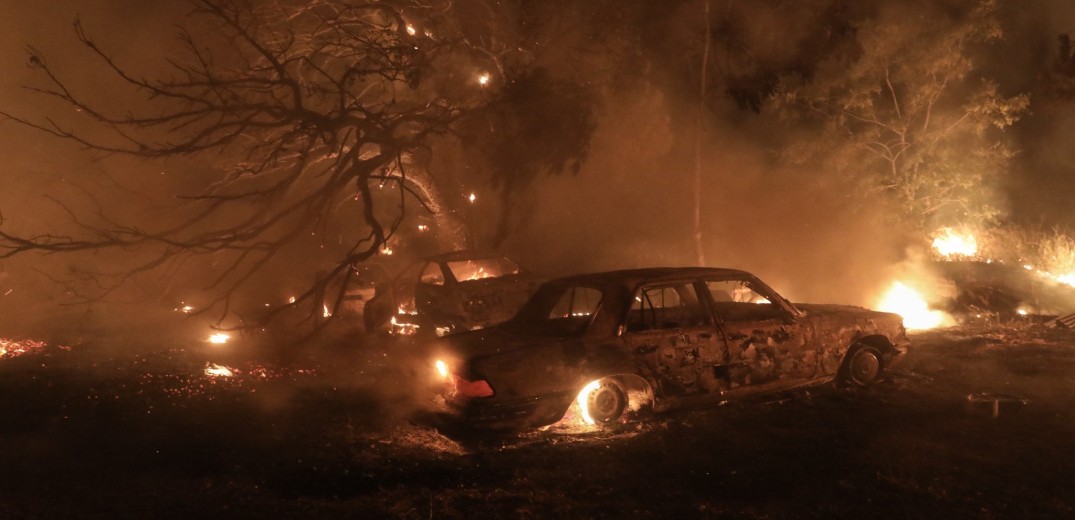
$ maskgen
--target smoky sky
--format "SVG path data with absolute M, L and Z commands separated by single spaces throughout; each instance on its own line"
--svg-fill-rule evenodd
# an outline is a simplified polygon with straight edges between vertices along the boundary
M 561 68 L 583 78 L 591 70 L 609 81 L 595 110 L 598 123 L 587 159 L 577 174 L 542 177 L 506 201 L 515 207 L 516 227 L 501 248 L 538 272 L 551 276 L 586 271 L 661 265 L 688 265 L 696 261 L 692 241 L 694 129 L 685 125 L 698 108 L 685 85 L 658 79 L 652 64 L 682 60 L 683 56 L 640 56 L 638 74 L 622 70 L 609 77 L 597 58 L 610 40 L 592 20 L 564 16 L 556 28 L 568 43 L 548 50 L 541 60 L 579 60 Z M 703 145 L 704 172 L 702 215 L 706 263 L 752 270 L 794 299 L 867 304 L 892 267 L 905 256 L 906 230 L 883 228 L 869 213 L 887 211 L 883 206 L 866 210 L 840 187 L 817 182 L 812 172 L 779 165 L 772 159 L 772 143 L 794 140 L 798 131 L 759 116 L 726 97 L 711 108 L 718 117 L 707 123 Z M 1020 151 L 1003 186 L 1011 220 L 1075 228 L 1075 104 L 1039 102 L 1039 78 L 1055 57 L 1057 33 L 1075 32 L 1075 4 L 1067 0 L 1029 0 L 1004 4 L 1005 39 L 977 52 L 983 74 L 999 81 L 1006 93 L 1031 93 L 1031 112 L 1011 130 Z M 28 67 L 25 45 L 33 45 L 80 87 L 120 106 L 126 94 L 112 88 L 78 45 L 71 26 L 77 16 L 96 40 L 124 61 L 152 74 L 176 48 L 174 24 L 183 22 L 184 3 L 127 0 L 53 0 L 33 3 L 0 0 L 0 107 L 36 118 L 57 108 L 21 88 L 35 82 L 35 71 Z M 62 226 L 66 217 L 50 205 L 45 195 L 77 200 L 87 173 L 104 174 L 117 182 L 104 186 L 116 211 L 134 199 L 154 200 L 184 186 L 169 175 L 193 164 L 169 165 L 124 159 L 91 157 L 78 147 L 9 122 L 0 122 L 3 161 L 0 165 L 0 207 L 13 227 L 47 229 Z M 481 194 L 465 216 L 480 233 L 501 209 L 492 188 L 475 183 L 458 189 Z M 677 31 L 689 26 L 701 3 L 679 2 L 676 12 L 648 30 Z M 0 264 L 0 288 L 40 261 L 18 258 Z M 81 260 L 52 258 L 44 263 L 59 270 Z M 15 306 L 14 297 L 0 297 L 0 305 Z M 638 9 L 641 4 L 627 2 L 624 9 Z M 94 185 L 110 184 L 97 176 Z

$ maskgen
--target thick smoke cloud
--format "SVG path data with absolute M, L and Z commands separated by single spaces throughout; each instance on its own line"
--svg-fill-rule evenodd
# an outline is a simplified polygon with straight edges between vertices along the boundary
M 590 154 L 579 174 L 545 177 L 514 196 L 519 224 L 503 248 L 547 276 L 584 271 L 658 265 L 685 265 L 695 262 L 692 238 L 693 113 L 698 110 L 691 82 L 659 79 L 654 63 L 689 63 L 688 56 L 639 55 L 637 75 L 629 69 L 605 70 L 601 53 L 661 52 L 654 31 L 680 32 L 685 40 L 696 21 L 688 18 L 701 4 L 679 3 L 677 9 L 648 11 L 644 2 L 624 6 L 622 12 L 596 13 L 613 21 L 626 17 L 659 14 L 646 34 L 606 33 L 592 23 L 601 18 L 581 7 L 566 10 L 553 26 L 560 43 L 537 57 L 577 81 L 589 74 L 604 85 Z M 876 217 L 888 211 L 883 202 L 855 199 L 844 186 L 828 183 L 811 167 L 783 167 L 773 156 L 774 143 L 793 142 L 802 130 L 743 109 L 728 95 L 709 108 L 719 116 L 708 121 L 704 141 L 703 230 L 707 263 L 752 270 L 794 299 L 867 304 L 888 278 L 888 269 L 903 258 L 907 231 L 882 226 Z M 0 106 L 34 116 L 56 107 L 20 88 L 35 81 L 22 48 L 32 43 L 82 88 L 98 90 L 107 103 L 124 104 L 126 94 L 109 88 L 78 46 L 70 26 L 77 14 L 102 45 L 117 51 L 117 57 L 151 74 L 174 45 L 172 24 L 182 21 L 186 9 L 181 2 L 158 3 L 117 0 L 98 2 L 67 0 L 31 4 L 0 0 L 0 65 L 5 72 L 0 81 Z M 119 158 L 91 159 L 75 146 L 3 121 L 0 131 L 5 156 L 0 168 L 0 207 L 16 229 L 51 229 L 70 224 L 70 217 L 42 194 L 70 201 L 76 209 L 94 208 L 82 191 L 87 181 L 107 194 L 106 206 L 128 217 L 149 218 L 155 205 L 189 183 L 171 172 L 198 166 L 152 164 Z M 1014 128 L 1023 152 L 1015 161 L 1015 175 L 1005 187 L 1014 218 L 1063 225 L 1075 224 L 1075 182 L 1071 182 L 1075 109 L 1071 103 L 1041 104 L 1033 97 L 1032 113 Z M 1037 78 L 1052 60 L 1057 32 L 1075 32 L 1075 7 L 1065 0 L 1035 0 L 1005 5 L 1005 40 L 976 56 L 1009 93 L 1035 91 Z M 32 274 L 34 268 L 60 274 L 74 265 L 110 263 L 112 258 L 22 258 L 0 262 L 0 294 L 18 285 L 16 292 L 0 298 L 4 321 L 21 323 L 21 311 L 39 305 L 52 309 L 65 295 L 45 278 Z M 483 197 L 467 216 L 479 234 L 500 208 Z M 285 273 L 270 273 L 254 298 L 284 298 L 286 290 L 272 286 L 302 283 L 300 279 L 278 282 Z M 746 37 L 763 39 L 770 37 L 760 22 L 743 27 Z M 774 46 L 794 44 L 798 34 L 769 38 Z M 647 51 L 635 51 L 638 39 L 649 46 Z M 765 56 L 774 61 L 791 51 Z

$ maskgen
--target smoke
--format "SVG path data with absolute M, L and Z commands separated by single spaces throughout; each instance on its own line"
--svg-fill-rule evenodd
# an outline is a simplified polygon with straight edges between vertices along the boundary
M 549 69 L 563 79 L 589 84 L 599 94 L 598 123 L 587 160 L 579 173 L 539 178 L 510 198 L 517 224 L 502 249 L 543 275 L 661 265 L 689 265 L 696 262 L 692 239 L 695 116 L 699 110 L 697 76 L 700 1 L 684 1 L 658 6 L 645 2 L 581 2 L 552 6 L 524 5 L 512 16 L 531 16 L 542 23 L 529 25 L 525 36 L 541 43 L 529 49 L 531 64 Z M 890 278 L 890 267 L 903 260 L 912 235 L 888 218 L 894 211 L 881 199 L 861 199 L 850 186 L 809 162 L 789 166 L 778 154 L 810 132 L 755 107 L 745 92 L 773 87 L 771 76 L 727 73 L 727 84 L 713 84 L 703 142 L 702 233 L 707 264 L 752 270 L 791 299 L 869 304 Z M 83 214 L 101 201 L 114 218 L 162 223 L 171 217 L 161 201 L 198 183 L 200 176 L 184 174 L 210 168 L 208 163 L 159 164 L 110 157 L 90 162 L 77 146 L 2 121 L 0 136 L 9 152 L 3 164 L 0 205 L 14 229 L 59 229 L 71 224 L 68 213 L 41 195 L 52 194 Z M 67 0 L 29 6 L 3 1 L 0 11 L 10 25 L 0 35 L 0 64 L 6 72 L 0 85 L 0 106 L 33 115 L 42 101 L 19 88 L 35 81 L 22 47 L 31 42 L 82 88 L 99 90 L 107 103 L 126 103 L 125 93 L 110 91 L 98 64 L 87 63 L 70 26 L 77 12 L 90 33 L 121 60 L 151 75 L 174 50 L 172 23 L 181 21 L 185 8 L 181 2 L 163 5 L 115 0 L 88 4 Z M 818 56 L 852 54 L 840 46 L 849 33 L 819 33 L 813 24 L 831 10 L 856 10 L 857 16 L 906 3 L 888 0 L 846 6 L 840 2 L 743 4 L 713 0 L 711 8 L 728 23 L 714 27 L 727 40 L 742 39 L 755 53 L 721 55 L 720 63 L 730 71 L 772 69 L 809 78 Z M 1075 187 L 1065 178 L 1072 165 L 1072 104 L 1039 105 L 1035 96 L 1031 114 L 1015 127 L 1023 153 L 1015 158 L 1015 177 L 1004 187 L 1012 202 L 1012 217 L 1070 224 Z M 1075 11 L 1066 0 L 1038 0 L 1005 4 L 1005 40 L 975 57 L 1009 94 L 1033 89 L 1040 71 L 1048 65 L 1058 32 L 1075 31 Z M 90 257 L 17 258 L 0 262 L 0 294 L 15 286 L 15 292 L 0 298 L 4 319 L 14 325 L 65 302 L 65 290 L 33 272 L 62 273 L 89 265 L 113 265 L 131 253 L 122 251 Z M 490 237 L 501 207 L 459 160 L 457 171 L 447 172 L 433 158 L 432 169 L 448 176 L 450 186 L 480 193 L 476 204 L 457 203 L 477 236 Z M 192 297 L 199 280 L 162 275 L 147 286 L 134 288 L 130 301 L 151 299 L 164 313 Z M 283 302 L 307 279 L 285 267 L 256 280 L 243 305 Z M 333 257 L 318 241 L 300 241 L 285 256 L 308 266 Z M 128 320 L 145 311 L 133 303 L 114 314 Z M 97 202 L 84 196 L 84 189 L 102 192 Z M 196 272 L 212 265 L 187 265 Z

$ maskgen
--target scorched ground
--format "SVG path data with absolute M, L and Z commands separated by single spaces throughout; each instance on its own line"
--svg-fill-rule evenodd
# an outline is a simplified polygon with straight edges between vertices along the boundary
M 450 437 L 412 420 L 420 404 L 405 389 L 414 372 L 380 352 L 312 348 L 303 355 L 267 364 L 238 355 L 209 357 L 200 348 L 145 346 L 145 354 L 120 353 L 102 344 L 35 347 L 0 358 L 0 518 L 178 518 L 227 516 L 233 518 L 322 518 L 669 517 L 792 518 L 815 517 L 1069 517 L 1075 504 L 1069 489 L 1075 484 L 1071 376 L 1075 369 L 1075 333 L 1022 324 L 979 329 L 961 328 L 913 335 L 911 353 L 885 383 L 861 392 L 824 387 L 714 408 L 689 410 L 603 432 L 549 429 L 512 437 Z M 1003 405 L 994 419 L 992 409 L 968 405 L 968 394 L 1014 394 L 1029 400 L 1025 407 Z M 232 376 L 206 374 L 209 362 L 232 369 Z

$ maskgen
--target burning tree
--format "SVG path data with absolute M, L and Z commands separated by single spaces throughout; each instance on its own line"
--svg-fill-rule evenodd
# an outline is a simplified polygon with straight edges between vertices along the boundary
M 209 306 L 228 312 L 236 291 L 263 270 L 291 261 L 283 251 L 295 242 L 332 233 L 338 255 L 292 303 L 305 304 L 318 315 L 324 302 L 338 308 L 358 265 L 385 250 L 387 241 L 398 231 L 407 205 L 416 203 L 433 214 L 446 248 L 469 245 L 464 223 L 453 217 L 445 189 L 425 166 L 433 148 L 443 144 L 460 120 L 495 99 L 490 84 L 507 84 L 506 63 L 521 63 L 511 55 L 522 50 L 503 39 L 501 13 L 480 3 L 459 7 L 450 2 L 400 1 L 359 3 L 333 0 L 258 2 L 239 0 L 191 0 L 194 21 L 180 30 L 185 56 L 169 61 L 173 71 L 164 79 L 145 79 L 115 59 L 76 22 L 76 34 L 83 47 L 124 84 L 147 97 L 144 107 L 111 110 L 89 93 L 79 91 L 37 51 L 30 47 L 30 65 L 41 70 L 47 85 L 32 90 L 67 105 L 92 122 L 41 120 L 0 111 L 4 117 L 103 154 L 122 154 L 151 159 L 206 157 L 226 166 L 192 182 L 197 191 L 184 195 L 183 217 L 156 228 L 121 222 L 99 208 L 93 219 L 70 213 L 81 229 L 71 234 L 27 234 L 0 228 L 0 259 L 29 251 L 52 253 L 108 249 L 148 251 L 145 261 L 119 271 L 77 273 L 70 282 L 87 299 L 101 298 L 142 273 L 209 255 L 214 259 L 213 277 L 208 286 L 216 296 Z
M 1003 172 L 1014 151 L 1002 133 L 1026 111 L 1029 101 L 1026 95 L 1005 96 L 994 82 L 980 76 L 971 55 L 978 47 L 1002 38 L 994 0 L 977 0 L 946 11 L 919 4 L 918 9 L 893 9 L 853 22 L 854 46 L 834 54 L 808 78 L 786 78 L 776 94 L 782 108 L 794 116 L 823 123 L 828 130 L 820 135 L 819 140 L 794 149 L 797 156 L 811 156 L 810 150 L 825 154 L 821 160 L 829 167 L 844 173 L 867 192 L 882 193 L 895 200 L 906 216 L 912 218 L 923 230 L 932 228 L 931 224 L 970 221 L 980 225 L 997 217 L 996 194 L 998 175 Z

